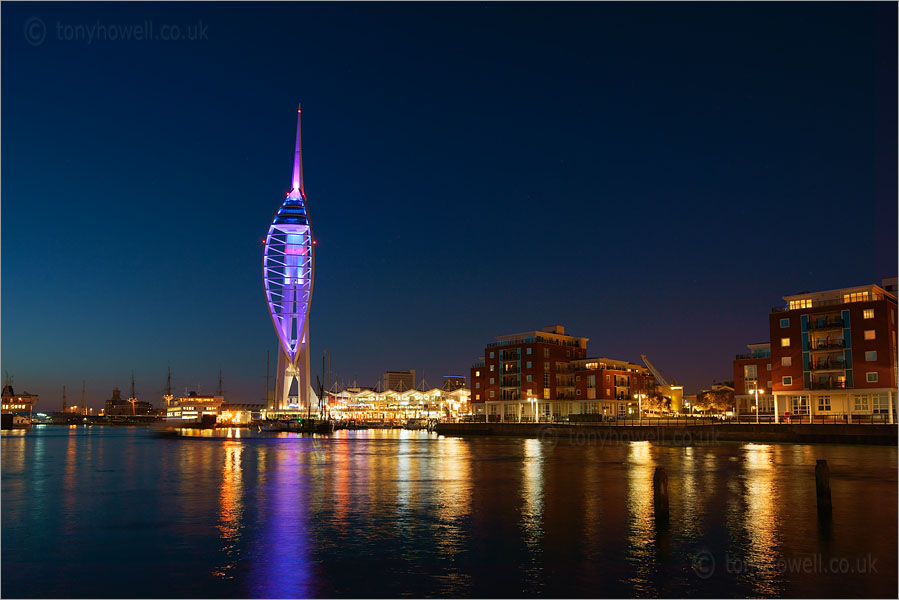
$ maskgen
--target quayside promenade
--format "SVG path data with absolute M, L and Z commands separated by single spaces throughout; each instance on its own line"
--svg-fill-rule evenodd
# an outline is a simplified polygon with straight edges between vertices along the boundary
M 612 443 L 636 441 L 653 441 L 686 445 L 713 444 L 718 442 L 817 443 L 889 445 L 897 445 L 897 424 L 756 424 L 717 422 L 682 424 L 606 425 L 594 424 L 538 423 L 493 423 L 481 422 L 459 423 L 441 422 L 436 425 L 437 433 L 449 436 L 518 436 L 578 444 Z

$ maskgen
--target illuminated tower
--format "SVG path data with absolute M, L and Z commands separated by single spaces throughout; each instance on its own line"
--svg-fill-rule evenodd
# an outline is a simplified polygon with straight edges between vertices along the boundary
M 308 321 L 314 273 L 314 259 L 312 234 L 306 207 L 306 200 L 302 177 L 301 132 L 300 123 L 301 111 L 298 107 L 296 143 L 291 189 L 274 217 L 266 238 L 263 261 L 263 281 L 269 309 L 280 343 L 275 395 L 273 408 L 278 410 L 310 408 L 315 399 L 310 380 L 310 365 L 308 345 L 309 333 Z M 298 385 L 295 400 L 291 401 L 290 391 L 295 379 Z

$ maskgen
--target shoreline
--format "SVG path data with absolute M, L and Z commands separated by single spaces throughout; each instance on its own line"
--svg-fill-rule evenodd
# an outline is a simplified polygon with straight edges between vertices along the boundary
M 496 436 L 523 437 L 554 441 L 568 441 L 579 445 L 639 441 L 667 442 L 682 445 L 700 445 L 721 442 L 803 443 L 821 443 L 875 445 L 898 445 L 897 424 L 735 424 L 669 425 L 618 426 L 610 425 L 580 425 L 547 423 L 437 423 L 436 433 L 447 436 Z

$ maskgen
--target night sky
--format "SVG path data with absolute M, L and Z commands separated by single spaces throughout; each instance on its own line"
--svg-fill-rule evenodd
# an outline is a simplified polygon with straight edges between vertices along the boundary
M 317 245 L 311 328 L 312 372 L 320 373 L 322 348 L 329 348 L 338 378 L 373 385 L 382 371 L 414 368 L 435 386 L 445 374 L 465 374 L 493 337 L 559 323 L 571 334 L 589 337 L 588 354 L 638 361 L 641 352 L 690 392 L 731 377 L 733 355 L 767 337 L 767 313 L 787 294 L 871 283 L 897 274 L 897 4 L 511 4 L 38 4 L 2 3 L 2 369 L 14 376 L 15 388 L 41 394 L 40 409 L 57 411 L 63 383 L 76 402 L 85 379 L 91 406 L 100 407 L 115 385 L 127 391 L 133 369 L 140 398 L 158 403 L 170 361 L 176 387 L 213 391 L 220 368 L 229 399 L 261 403 L 268 349 L 274 370 L 276 342 L 261 283 L 262 239 L 290 184 L 297 101 L 303 101 L 304 182 Z M 132 27 L 148 21 L 206 35 L 195 41 L 65 39 L 78 26 Z

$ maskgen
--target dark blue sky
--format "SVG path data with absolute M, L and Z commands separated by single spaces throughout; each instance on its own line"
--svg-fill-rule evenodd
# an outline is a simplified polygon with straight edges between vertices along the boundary
M 492 337 L 556 323 L 590 339 L 589 353 L 638 361 L 642 352 L 691 391 L 730 376 L 732 355 L 767 336 L 767 314 L 783 294 L 874 282 L 897 273 L 896 7 L 895 3 L 561 4 L 38 4 L 2 4 L 2 368 L 14 375 L 17 387 L 41 394 L 43 408 L 56 408 L 63 383 L 76 398 L 84 378 L 92 405 L 99 407 L 115 385 L 126 389 L 133 368 L 140 396 L 157 401 L 171 360 L 176 386 L 212 390 L 221 367 L 230 397 L 257 402 L 263 393 L 266 350 L 277 348 L 261 285 L 261 240 L 289 185 L 297 101 L 304 102 L 304 181 L 318 246 L 311 324 L 313 372 L 326 346 L 339 377 L 373 384 L 382 370 L 415 368 L 435 385 L 443 374 L 465 373 Z M 76 26 L 130 27 L 147 21 L 155 28 L 204 26 L 207 39 L 194 41 L 69 40 Z M 46 37 L 37 42 L 33 16 L 42 20 Z

